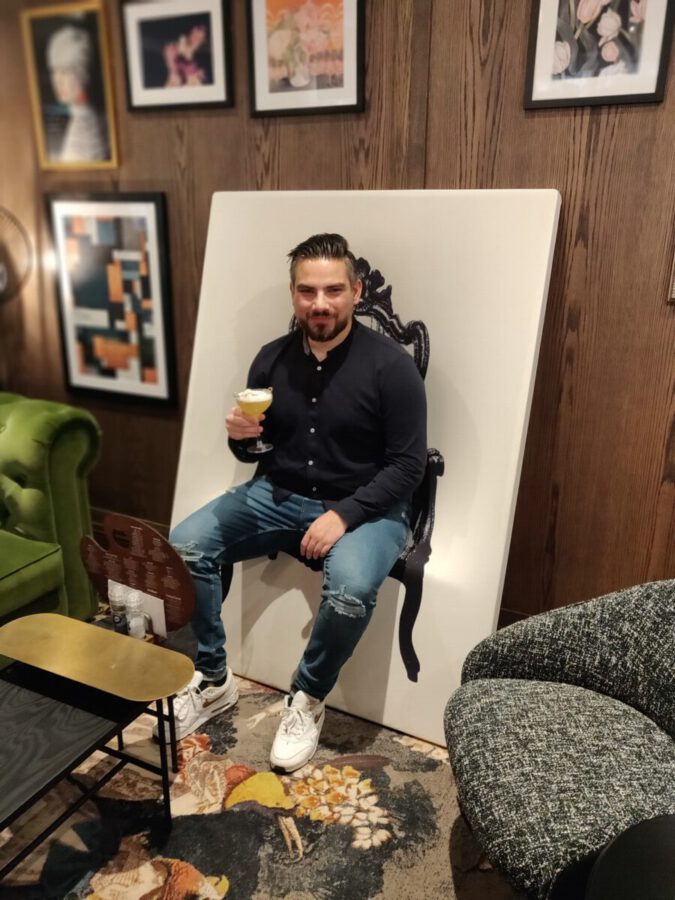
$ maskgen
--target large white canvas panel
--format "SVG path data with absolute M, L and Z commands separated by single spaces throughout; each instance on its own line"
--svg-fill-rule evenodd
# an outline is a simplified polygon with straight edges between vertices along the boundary
M 172 524 L 254 471 L 230 455 L 224 421 L 235 391 L 243 387 L 252 358 L 262 344 L 286 332 L 291 315 L 286 253 L 313 232 L 336 231 L 346 235 L 356 255 L 365 257 L 393 287 L 393 306 L 403 320 L 422 319 L 430 331 L 431 355 L 426 381 L 429 407 L 429 443 L 445 455 L 445 475 L 439 480 L 432 556 L 426 568 L 422 605 L 413 640 L 422 665 L 418 683 L 408 681 L 399 653 L 397 628 L 404 589 L 390 578 L 385 581 L 369 628 L 330 696 L 328 705 L 442 744 L 442 714 L 448 696 L 459 683 L 462 662 L 470 649 L 495 628 L 501 595 L 549 279 L 560 201 L 557 190 L 489 191 L 227 192 L 213 196 Z M 237 674 L 286 690 L 309 634 L 319 599 L 321 577 L 282 553 L 276 561 L 264 559 L 236 565 L 232 588 L 223 609 L 230 663 Z

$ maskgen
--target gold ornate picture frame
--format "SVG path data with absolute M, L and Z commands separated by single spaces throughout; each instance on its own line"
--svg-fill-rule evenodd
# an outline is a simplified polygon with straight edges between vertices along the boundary
M 32 8 L 22 11 L 22 28 L 38 154 L 41 168 L 57 170 L 116 168 L 118 164 L 117 147 L 107 30 L 104 11 L 100 0 L 81 0 L 73 3 Z

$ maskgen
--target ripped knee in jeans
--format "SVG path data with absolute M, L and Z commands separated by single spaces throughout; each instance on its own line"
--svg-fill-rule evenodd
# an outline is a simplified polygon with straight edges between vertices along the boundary
M 326 599 L 328 603 L 338 614 L 353 618 L 358 618 L 365 617 L 366 613 L 366 605 L 359 599 L 347 593 L 344 585 L 338 590 L 326 591 Z
M 195 562 L 201 559 L 205 555 L 201 550 L 197 549 L 197 541 L 190 541 L 182 543 L 171 541 L 172 545 L 181 557 L 185 563 Z

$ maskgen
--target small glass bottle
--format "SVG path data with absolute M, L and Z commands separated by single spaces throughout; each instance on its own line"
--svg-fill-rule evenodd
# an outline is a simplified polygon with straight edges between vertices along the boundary
M 126 587 L 122 584 L 109 580 L 108 583 L 108 597 L 113 626 L 114 631 L 124 634 L 128 634 L 128 628 L 125 599 Z
M 128 628 L 128 634 L 133 637 L 143 639 L 146 633 L 146 619 L 143 608 L 143 599 L 139 590 L 128 589 L 126 593 L 126 613 Z

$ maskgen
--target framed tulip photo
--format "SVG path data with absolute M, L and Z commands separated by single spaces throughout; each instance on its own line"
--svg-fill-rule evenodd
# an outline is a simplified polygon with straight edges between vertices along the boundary
M 531 108 L 645 102 L 657 102 L 663 100 L 675 10 L 675 4 L 668 0 L 533 0 L 524 107 Z

